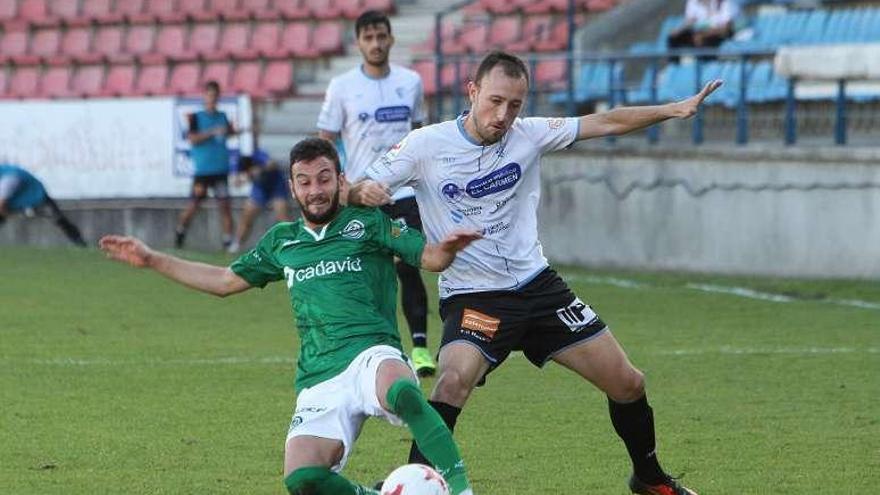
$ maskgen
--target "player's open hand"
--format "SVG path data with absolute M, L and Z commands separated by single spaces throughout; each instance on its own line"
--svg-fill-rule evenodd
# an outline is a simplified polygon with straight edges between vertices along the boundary
M 463 230 L 455 230 L 446 236 L 441 243 L 442 249 L 450 253 L 456 253 L 460 251 L 476 240 L 482 239 L 482 233 L 476 230 Z
M 149 264 L 149 259 L 152 254 L 152 250 L 145 244 L 137 238 L 127 236 L 109 235 L 102 237 L 99 241 L 99 246 L 106 254 L 108 258 L 123 262 L 138 268 L 145 267 Z
M 682 101 L 673 104 L 673 116 L 677 118 L 688 118 L 696 114 L 697 110 L 704 100 L 722 85 L 724 81 L 716 79 L 706 84 L 700 92 L 693 96 Z
M 391 203 L 391 197 L 388 187 L 384 184 L 370 179 L 366 179 L 351 185 L 349 195 L 349 202 L 353 204 L 375 207 Z

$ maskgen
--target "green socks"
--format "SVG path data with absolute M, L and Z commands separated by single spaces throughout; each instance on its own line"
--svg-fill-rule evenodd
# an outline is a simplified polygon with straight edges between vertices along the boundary
M 289 494 L 294 495 L 379 495 L 379 492 L 369 488 L 354 484 L 349 480 L 325 467 L 317 466 L 310 466 L 296 469 L 283 480 Z
M 408 426 L 418 447 L 427 459 L 431 461 L 448 483 L 452 494 L 457 495 L 469 491 L 470 487 L 463 461 L 450 431 L 440 416 L 427 402 L 418 386 L 412 381 L 400 378 L 389 389 L 386 398 L 394 413 L 402 419 Z

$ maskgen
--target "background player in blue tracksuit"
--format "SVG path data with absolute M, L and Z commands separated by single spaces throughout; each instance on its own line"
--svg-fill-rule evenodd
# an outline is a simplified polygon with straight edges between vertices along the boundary
M 287 199 L 289 195 L 287 180 L 285 173 L 276 161 L 272 160 L 264 150 L 258 148 L 252 156 L 244 156 L 240 158 L 238 168 L 239 172 L 247 175 L 252 184 L 251 193 L 245 204 L 238 226 L 236 237 L 228 248 L 228 252 L 237 253 L 246 242 L 255 219 L 267 206 L 271 206 L 274 213 L 276 222 L 290 221 Z

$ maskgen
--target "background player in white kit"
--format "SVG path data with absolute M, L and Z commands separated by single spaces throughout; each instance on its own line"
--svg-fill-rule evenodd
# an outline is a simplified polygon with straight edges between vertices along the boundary
M 413 186 L 425 221 L 425 234 L 431 243 L 460 226 L 481 227 L 485 238 L 464 249 L 440 278 L 440 310 L 444 325 L 439 362 L 441 373 L 430 400 L 451 429 L 475 385 L 514 350 L 520 350 L 537 367 L 553 360 L 579 374 L 607 394 L 611 419 L 632 460 L 634 471 L 628 483 L 632 492 L 640 494 L 695 495 L 663 471 L 656 456 L 653 414 L 646 398 L 644 375 L 633 366 L 603 321 L 582 301 L 548 265 L 537 236 L 537 215 L 540 193 L 540 161 L 543 154 L 567 147 L 577 140 L 624 134 L 672 118 L 692 117 L 703 100 L 722 84 L 719 80 L 707 84 L 699 94 L 680 102 L 656 106 L 621 108 L 577 118 L 517 118 L 528 92 L 529 80 L 526 66 L 517 56 L 495 51 L 484 58 L 468 88 L 472 109 L 458 118 L 416 130 L 367 170 L 371 179 L 352 186 L 349 199 L 354 203 L 379 204 L 390 201 L 388 193 L 402 186 Z M 424 458 L 414 445 L 410 460 L 424 463 Z
M 332 79 L 328 87 L 318 122 L 319 136 L 334 143 L 341 136 L 346 157 L 344 168 L 347 179 L 353 183 L 363 178 L 367 167 L 378 159 L 408 134 L 412 129 L 420 127 L 424 120 L 422 81 L 418 74 L 406 68 L 389 62 L 389 54 L 394 42 L 388 17 L 379 11 L 366 11 L 355 21 L 355 32 L 358 46 L 363 58 L 362 64 Z M 401 285 L 402 308 L 413 340 L 412 359 L 419 376 L 432 375 L 437 368 L 427 347 L 427 293 L 419 271 L 404 263 L 398 262 L 396 266 Z M 383 205 L 383 211 L 391 217 L 419 230 L 423 228 L 412 188 L 402 187 L 393 196 L 393 204 Z

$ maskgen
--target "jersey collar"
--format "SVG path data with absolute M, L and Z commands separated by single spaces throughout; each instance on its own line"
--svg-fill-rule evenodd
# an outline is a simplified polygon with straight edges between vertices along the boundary
M 469 112 L 465 111 L 456 119 L 457 127 L 461 135 L 470 143 L 476 146 L 482 147 L 483 145 L 475 140 L 466 130 L 464 127 L 464 121 Z

